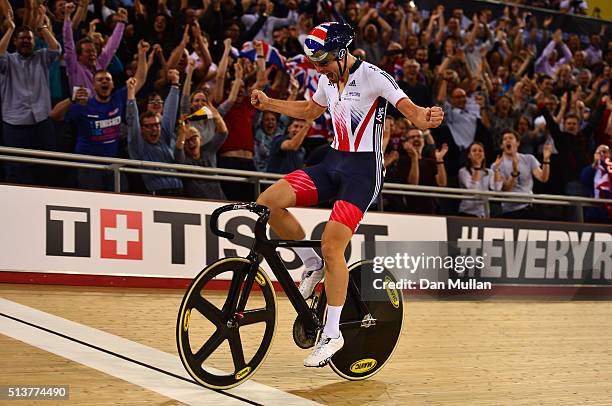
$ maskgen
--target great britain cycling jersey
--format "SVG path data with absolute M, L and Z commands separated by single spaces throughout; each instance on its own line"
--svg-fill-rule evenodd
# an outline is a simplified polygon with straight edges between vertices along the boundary
M 330 150 L 320 164 L 293 172 L 283 178 L 292 186 L 296 196 L 296 206 L 309 206 L 335 199 L 330 220 L 340 222 L 355 232 L 368 207 L 375 202 L 383 183 L 384 172 L 382 146 L 383 132 L 387 101 L 396 106 L 400 100 L 407 97 L 390 75 L 373 65 L 358 60 L 351 66 L 347 83 L 341 95 L 339 95 L 337 86 L 329 82 L 326 76 L 320 76 L 317 90 L 313 97 L 314 102 L 329 109 L 332 117 L 335 135 Z
M 313 101 L 323 107 L 327 107 L 332 118 L 335 136 L 331 146 L 339 151 L 358 152 L 374 152 L 381 153 L 384 123 L 386 113 L 387 101 L 396 107 L 400 100 L 407 97 L 403 90 L 401 90 L 396 82 L 388 73 L 369 63 L 357 60 L 350 69 L 348 80 L 340 96 L 338 86 L 329 81 L 325 74 L 320 77 L 317 90 L 313 96 Z

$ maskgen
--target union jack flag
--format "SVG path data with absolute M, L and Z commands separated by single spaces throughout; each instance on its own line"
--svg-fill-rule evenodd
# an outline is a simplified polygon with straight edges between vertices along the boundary
M 610 198 L 612 195 L 612 161 L 608 158 L 604 161 L 600 160 L 596 169 L 595 178 L 594 176 L 595 197 L 602 198 Z M 606 204 L 606 207 L 608 211 L 608 216 L 612 219 L 612 205 Z
M 303 55 L 298 55 L 288 59 L 286 65 L 289 71 L 297 80 L 301 88 L 304 87 L 304 96 L 306 100 L 310 100 L 316 91 L 319 78 L 319 74 L 312 63 Z
M 300 87 L 304 86 L 304 81 L 305 83 L 307 73 L 309 69 L 315 69 L 313 64 L 302 54 L 300 54 L 286 60 L 286 66 L 290 74 L 291 74 L 298 80 Z
M 285 71 L 286 67 L 286 60 L 284 56 L 274 47 L 270 45 L 264 41 L 262 41 L 263 45 L 263 49 L 265 57 L 266 65 L 273 65 Z M 253 61 L 256 61 L 256 50 L 252 42 L 250 40 L 249 42 L 245 42 L 239 54 L 240 58 L 241 57 L 247 58 Z
M 403 79 L 404 72 L 403 67 L 401 64 L 396 64 L 398 63 L 394 64 L 394 79 L 397 81 L 399 81 Z

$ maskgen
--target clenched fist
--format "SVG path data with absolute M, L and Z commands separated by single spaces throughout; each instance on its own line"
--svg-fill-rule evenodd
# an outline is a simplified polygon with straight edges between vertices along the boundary
M 251 104 L 256 108 L 260 110 L 265 110 L 265 107 L 269 99 L 265 94 L 265 93 L 259 90 L 256 89 L 252 91 L 251 96 Z
M 425 109 L 425 120 L 426 128 L 435 128 L 440 126 L 442 122 L 444 117 L 444 113 L 441 107 L 437 106 Z

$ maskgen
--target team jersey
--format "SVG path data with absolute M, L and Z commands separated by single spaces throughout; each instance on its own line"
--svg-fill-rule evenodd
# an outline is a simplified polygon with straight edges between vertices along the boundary
M 313 100 L 321 106 L 327 107 L 332 117 L 334 132 L 334 139 L 331 146 L 339 151 L 356 152 L 374 152 L 381 154 L 384 123 L 388 101 L 397 107 L 398 102 L 407 96 L 392 77 L 388 73 L 369 63 L 357 60 L 350 69 L 348 80 L 340 96 L 337 85 L 331 83 L 325 74 L 320 76 L 317 90 L 313 96 Z

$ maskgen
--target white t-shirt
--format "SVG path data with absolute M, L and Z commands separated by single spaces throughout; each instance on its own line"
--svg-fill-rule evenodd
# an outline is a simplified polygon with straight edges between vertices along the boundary
M 358 60 L 350 70 L 348 80 L 342 94 L 339 95 L 337 86 L 331 83 L 325 75 L 320 76 L 317 90 L 313 96 L 314 102 L 329 109 L 332 119 L 334 131 L 334 139 L 331 146 L 339 151 L 358 152 L 375 152 L 381 154 L 384 123 L 386 113 L 387 101 L 391 103 L 396 107 L 400 100 L 408 97 L 400 88 L 392 76 L 372 64 Z

